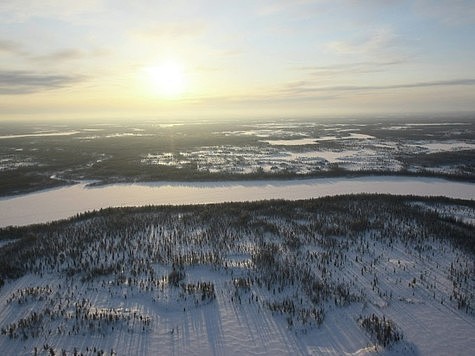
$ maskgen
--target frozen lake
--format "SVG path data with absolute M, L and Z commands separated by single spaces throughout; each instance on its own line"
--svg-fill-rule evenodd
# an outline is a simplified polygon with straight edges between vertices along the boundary
M 185 183 L 177 182 L 117 184 L 95 187 L 87 187 L 85 182 L 71 186 L 46 190 L 19 196 L 0 198 L 0 227 L 12 225 L 25 225 L 51 221 L 69 217 L 87 211 L 110 207 L 153 205 L 174 205 L 215 203 L 236 201 L 252 201 L 268 199 L 286 199 L 293 200 L 345 194 L 370 193 L 383 193 L 403 195 L 439 196 L 475 200 L 475 185 L 470 183 L 456 182 L 433 178 L 399 177 L 386 176 L 378 177 L 315 179 L 276 181 L 207 182 Z

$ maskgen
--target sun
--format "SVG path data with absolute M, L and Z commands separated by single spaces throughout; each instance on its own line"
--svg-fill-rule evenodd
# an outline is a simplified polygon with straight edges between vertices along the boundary
M 174 61 L 166 61 L 155 66 L 147 67 L 146 72 L 147 78 L 153 90 L 159 94 L 162 97 L 171 99 L 180 97 L 184 92 L 186 88 L 185 68 L 181 63 Z

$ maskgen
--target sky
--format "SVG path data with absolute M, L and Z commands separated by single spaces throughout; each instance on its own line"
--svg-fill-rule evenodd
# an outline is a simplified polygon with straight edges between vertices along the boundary
M 475 112 L 475 0 L 244 0 L 129 1 L 121 0 L 0 0 L 0 120 L 41 119 L 122 118 L 138 119 L 143 118 L 174 119 L 178 118 L 283 117 L 460 112 Z

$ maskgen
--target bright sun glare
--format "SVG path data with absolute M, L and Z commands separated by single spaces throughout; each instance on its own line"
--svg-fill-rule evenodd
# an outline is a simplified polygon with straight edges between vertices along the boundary
M 160 96 L 168 98 L 177 98 L 186 90 L 186 80 L 184 67 L 180 63 L 172 61 L 167 61 L 155 66 L 147 68 L 146 73 L 149 81 L 152 87 Z

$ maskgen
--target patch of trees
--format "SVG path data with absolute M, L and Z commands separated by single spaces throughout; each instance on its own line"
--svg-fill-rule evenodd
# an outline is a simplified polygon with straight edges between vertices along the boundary
M 372 339 L 380 345 L 384 347 L 391 347 L 395 343 L 403 339 L 403 335 L 396 325 L 391 319 L 387 319 L 385 316 L 379 317 L 373 313 L 372 315 L 364 317 L 361 316 L 358 321 L 362 328 L 370 335 Z
M 182 292 L 184 296 L 191 296 L 195 297 L 195 304 L 209 302 L 216 298 L 214 284 L 211 282 L 198 282 L 194 283 L 184 283 L 180 284 Z
M 310 326 L 314 325 L 318 326 L 322 324 L 324 320 L 325 312 L 323 308 L 317 308 L 313 307 L 309 308 L 303 308 L 298 306 L 294 300 L 296 298 L 286 298 L 279 301 L 270 301 L 266 302 L 267 308 L 274 314 L 286 315 L 286 320 L 290 328 L 297 326 L 295 322 L 299 322 L 302 327 Z
M 178 287 L 179 283 L 185 278 L 185 273 L 183 270 L 183 268 L 177 268 L 173 267 L 173 269 L 168 275 L 168 283 L 173 286 Z
M 37 300 L 41 301 L 48 297 L 52 292 L 52 288 L 48 285 L 44 286 L 29 287 L 20 289 L 12 293 L 6 300 L 7 304 L 9 304 L 13 302 L 17 302 L 18 304 L 22 304 L 26 303 L 30 300 Z
M 0 335 L 5 335 L 12 339 L 21 338 L 25 340 L 30 337 L 37 338 L 46 335 L 104 335 L 115 329 L 122 329 L 130 333 L 134 333 L 149 332 L 152 320 L 150 317 L 139 312 L 121 308 L 98 308 L 94 306 L 91 301 L 85 298 L 77 301 L 71 302 L 51 297 L 49 305 L 38 311 L 32 311 L 25 316 L 17 321 L 4 326 L 0 330 Z

